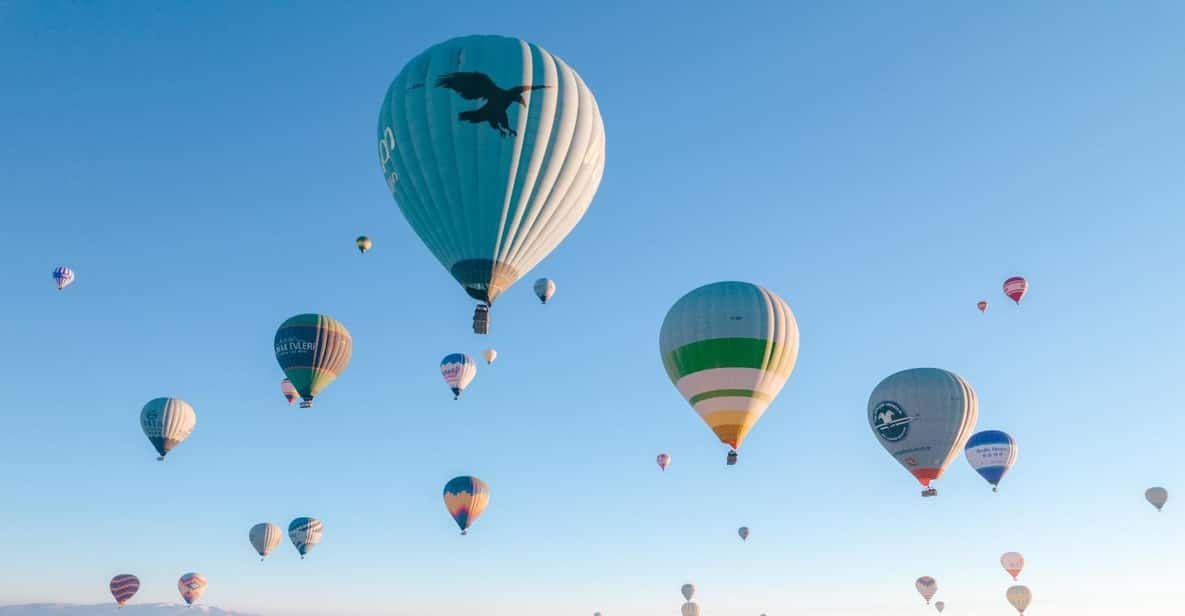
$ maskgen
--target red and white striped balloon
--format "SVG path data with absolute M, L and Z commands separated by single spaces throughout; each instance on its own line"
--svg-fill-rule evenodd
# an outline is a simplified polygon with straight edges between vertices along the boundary
M 1005 294 L 1018 305 L 1028 290 L 1028 283 L 1026 279 L 1022 277 L 1016 276 L 1006 280 L 1003 285 L 1003 290 Z

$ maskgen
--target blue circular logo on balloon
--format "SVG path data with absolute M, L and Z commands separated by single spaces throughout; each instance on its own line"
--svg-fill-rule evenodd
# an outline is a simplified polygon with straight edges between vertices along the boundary
M 890 401 L 883 401 L 874 407 L 871 418 L 872 423 L 880 438 L 892 442 L 901 440 L 907 436 L 909 431 L 909 425 L 912 419 L 897 403 Z

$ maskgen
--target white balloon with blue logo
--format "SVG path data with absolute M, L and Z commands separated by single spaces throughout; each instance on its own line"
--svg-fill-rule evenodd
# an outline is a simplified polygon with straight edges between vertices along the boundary
M 1018 449 L 1015 440 L 1005 432 L 996 430 L 985 430 L 972 435 L 965 447 L 965 455 L 972 468 L 993 486 L 993 491 L 998 491 L 998 484 L 1015 463 Z

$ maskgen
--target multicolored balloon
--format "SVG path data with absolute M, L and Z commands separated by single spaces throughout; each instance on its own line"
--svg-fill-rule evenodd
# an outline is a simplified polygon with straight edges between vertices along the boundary
M 1029 289 L 1028 283 L 1026 279 L 1018 276 L 1009 278 L 1003 283 L 1003 292 L 1018 305 Z
M 319 314 L 302 314 L 287 319 L 277 330 L 274 340 L 275 355 L 279 365 L 302 398 L 301 408 L 311 408 L 314 399 L 326 387 L 342 374 L 348 365 L 352 354 L 352 337 L 343 324 L 330 316 Z
M 1021 585 L 1016 585 L 1007 589 L 1006 593 L 1006 597 L 1009 603 L 1023 616 L 1024 612 L 1029 606 L 1032 600 L 1032 593 L 1028 587 Z
M 292 520 L 288 528 L 288 536 L 302 558 L 316 545 L 320 542 L 323 531 L 323 525 L 320 520 L 309 517 L 299 517 Z
M 799 348 L 799 332 L 794 316 L 787 304 L 773 292 L 751 283 L 730 281 L 712 283 L 695 289 L 676 302 L 664 319 L 659 339 L 660 354 L 670 380 L 721 441 L 731 447 L 727 463 L 733 464 L 743 440 L 782 389 L 794 368 Z
M 458 399 L 465 389 L 475 377 L 477 369 L 477 364 L 471 357 L 463 353 L 452 353 L 442 359 L 440 365 L 440 371 L 446 383 L 454 394 L 454 399 Z
M 487 362 L 488 365 L 493 363 L 497 357 L 497 351 L 492 348 L 486 348 L 483 354 L 484 358 Z
M 976 433 L 969 438 L 964 449 L 966 458 L 974 470 L 993 486 L 993 492 L 998 491 L 998 484 L 1015 463 L 1018 451 L 1015 441 L 1011 436 L 1004 432 L 996 430 L 987 430 Z
M 985 313 L 989 305 L 987 301 L 982 300 L 977 303 L 977 307 L 981 313 Z
M 1000 558 L 1001 565 L 1012 577 L 1015 582 L 1023 569 L 1025 562 L 1023 555 L 1017 552 L 1006 552 Z
M 1168 493 L 1166 489 L 1162 487 L 1153 487 L 1146 490 L 1145 495 L 1146 500 L 1156 508 L 1158 512 L 1162 510 L 1165 504 L 1167 503 Z
M 684 584 L 681 588 L 681 593 L 685 600 L 690 602 L 696 591 L 696 587 L 692 584 L 688 583 L 689 584 Z
M 556 291 L 556 285 L 554 281 L 548 278 L 540 278 L 535 281 L 533 289 L 536 296 L 540 300 L 542 304 L 546 304 Z
M 208 585 L 206 578 L 202 574 L 190 572 L 181 576 L 178 582 L 178 588 L 181 595 L 187 605 L 191 605 L 198 600 Z
M 699 606 L 695 603 L 691 602 L 687 602 L 681 606 L 681 616 L 701 616 L 701 611 Z
M 671 458 L 670 454 L 666 453 L 661 453 L 656 457 L 656 461 L 661 470 L 665 471 L 670 464 Z
M 253 526 L 249 532 L 249 540 L 251 544 L 260 556 L 262 561 L 273 549 L 279 545 L 283 537 L 283 532 L 279 526 L 271 523 L 260 523 Z
M 142 409 L 140 417 L 141 427 L 159 455 L 158 460 L 163 461 L 168 453 L 187 438 L 196 426 L 196 415 L 194 409 L 185 401 L 173 398 L 161 397 L 149 401 Z
M 135 575 L 127 574 L 120 574 L 113 577 L 109 584 L 109 588 L 112 595 L 116 601 L 119 608 L 124 607 L 129 600 L 136 594 L 140 587 L 140 581 Z
M 489 489 L 485 482 L 474 476 L 458 476 L 450 480 L 445 486 L 443 492 L 443 497 L 446 508 L 461 530 L 461 535 L 466 535 L 468 530 L 483 512 L 488 504 L 489 498 Z
M 566 64 L 539 46 L 514 38 L 479 35 L 452 39 L 432 47 L 409 62 L 391 84 L 379 114 L 377 130 L 379 159 L 387 185 L 405 217 L 433 254 L 471 296 L 486 307 L 550 253 L 579 222 L 593 199 L 604 170 L 605 141 L 603 124 L 595 98 L 578 75 Z M 475 330 L 485 334 L 484 327 L 475 321 Z
M 939 478 L 970 437 L 978 415 L 978 404 L 975 392 L 963 378 L 949 371 L 933 368 L 918 368 L 898 372 L 884 379 L 873 391 L 869 399 L 867 410 L 870 428 L 880 444 L 925 487 L 922 496 L 933 496 L 938 493 L 929 483 Z
M 363 235 L 356 238 L 356 245 L 360 253 L 364 254 L 372 248 L 373 244 L 372 240 L 367 236 Z
M 75 273 L 71 268 L 64 266 L 58 266 L 53 273 L 53 277 L 59 291 L 73 283 L 75 279 Z
M 926 605 L 929 605 L 931 600 L 937 592 L 938 588 L 936 580 L 933 578 L 928 576 L 924 576 L 917 579 L 915 583 L 915 587 L 921 596 L 925 599 Z
M 743 526 L 738 529 L 738 534 L 743 541 L 747 541 L 750 534 L 750 530 L 747 526 Z
M 289 379 L 286 378 L 281 380 L 281 392 L 282 394 L 288 402 L 290 406 L 300 397 L 299 393 L 295 387 Z
M 940 614 L 944 611 L 945 607 L 945 603 L 943 601 L 939 601 L 934 604 L 935 608 Z

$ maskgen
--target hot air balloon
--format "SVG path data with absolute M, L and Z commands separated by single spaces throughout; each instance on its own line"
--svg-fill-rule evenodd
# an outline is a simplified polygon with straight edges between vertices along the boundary
M 1022 277 L 1011 277 L 1006 280 L 1003 285 L 1003 292 L 1018 305 L 1028 290 L 1028 283 L 1026 279 Z
M 311 408 L 314 399 L 326 387 L 344 372 L 349 363 L 352 351 L 352 339 L 348 331 L 342 323 L 326 315 L 314 314 L 302 314 L 287 319 L 277 330 L 274 340 L 275 353 L 278 363 L 301 397 L 301 408 Z
M 1145 494 L 1146 500 L 1154 506 L 1158 512 L 1162 510 L 1167 501 L 1168 495 L 1167 490 L 1162 487 L 1153 487 L 1146 490 Z
M 289 379 L 286 378 L 281 380 L 281 391 L 290 406 L 300 397 L 298 392 Z
M 554 281 L 548 278 L 540 278 L 535 281 L 533 289 L 536 296 L 540 299 L 541 303 L 546 304 L 556 291 L 556 285 Z
M 687 602 L 681 606 L 681 616 L 701 616 L 701 611 L 699 606 L 695 603 L 691 602 Z
M 738 534 L 743 541 L 747 541 L 750 534 L 750 530 L 747 526 L 743 526 L 738 529 Z
M 1000 562 L 1002 566 L 1012 577 L 1015 582 L 1024 566 L 1025 561 L 1022 555 L 1016 552 L 1006 552 L 1000 558 Z
M 671 460 L 671 456 L 666 453 L 662 453 L 657 456 L 656 460 L 661 470 L 665 471 L 665 470 L 669 465 Z
M 261 557 L 261 562 L 276 547 L 279 545 L 283 537 L 283 532 L 279 526 L 271 523 L 260 523 L 253 526 L 249 532 L 249 540 L 251 544 Z
M 367 236 L 363 235 L 356 238 L 356 245 L 360 253 L 363 254 L 370 250 L 373 245 L 372 240 Z
M 964 379 L 949 371 L 932 368 L 918 368 L 898 372 L 884 379 L 872 392 L 868 405 L 868 421 L 874 435 L 890 454 L 925 487 L 921 496 L 933 496 L 938 493 L 929 483 L 939 478 L 970 436 L 978 415 L 978 402 L 974 391 Z
M 985 313 L 989 305 L 987 301 L 982 300 L 977 303 L 977 307 L 981 313 Z
M 58 290 L 62 290 L 74 282 L 75 278 L 75 273 L 71 268 L 64 266 L 59 266 L 54 270 L 53 275 Z
M 685 600 L 686 601 L 691 601 L 692 597 L 693 597 L 696 590 L 695 586 L 689 583 L 685 584 L 681 587 L 681 593 Z
M 140 419 L 142 429 L 159 454 L 158 460 L 163 461 L 168 453 L 187 438 L 192 432 L 196 424 L 196 415 L 193 408 L 183 400 L 161 397 L 149 401 L 142 409 Z
M 928 576 L 924 576 L 917 579 L 914 586 L 925 600 L 926 604 L 929 605 L 931 600 L 938 590 L 938 587 L 935 579 Z
M 945 603 L 943 601 L 942 601 L 935 602 L 935 608 L 940 614 L 944 611 L 945 607 Z
M 492 348 L 487 348 L 483 354 L 484 358 L 487 362 L 488 365 L 493 363 L 496 359 L 497 355 L 497 351 Z
M 748 282 L 716 282 L 697 288 L 679 299 L 665 317 L 660 334 L 660 353 L 668 375 L 678 390 L 723 443 L 731 447 L 727 464 L 734 464 L 742 441 L 781 390 L 794 368 L 799 346 L 798 327 L 789 306 L 773 292 Z
M 109 587 L 111 593 L 117 602 L 117 607 L 122 608 L 135 595 L 140 586 L 140 581 L 135 575 L 127 574 L 121 574 L 113 577 L 110 582 Z
M 1028 587 L 1021 585 L 1016 585 L 1007 589 L 1006 593 L 1006 597 L 1009 603 L 1022 615 L 1029 606 L 1032 600 L 1032 593 Z
M 976 433 L 969 438 L 964 449 L 966 458 L 974 470 L 993 486 L 993 492 L 997 491 L 999 482 L 1015 463 L 1018 450 L 1014 439 L 1004 432 L 996 430 L 987 430 Z
M 199 599 L 208 585 L 207 581 L 201 574 L 192 572 L 182 575 L 178 582 L 178 588 L 187 605 L 191 605 Z
M 309 517 L 299 517 L 292 520 L 288 528 L 288 536 L 303 560 L 311 549 L 320 542 L 323 531 L 323 525 L 320 520 Z
M 458 399 L 465 389 L 472 381 L 476 374 L 477 364 L 469 355 L 461 353 L 452 353 L 442 359 L 440 365 L 440 371 L 446 383 L 454 394 L 454 399 Z
M 489 489 L 485 482 L 476 477 L 470 476 L 458 476 L 450 480 L 444 488 L 443 497 L 448 512 L 454 519 L 461 530 L 461 535 L 466 535 L 467 531 L 482 513 L 488 504 L 489 498 Z
M 390 85 L 378 119 L 378 152 L 384 178 L 402 213 L 428 248 L 479 305 L 474 320 L 475 333 L 488 332 L 488 308 L 500 294 L 528 272 L 566 237 L 588 209 L 604 170 L 604 129 L 595 98 L 574 70 L 544 49 L 522 40 L 498 36 L 466 36 L 435 45 L 409 62 Z

